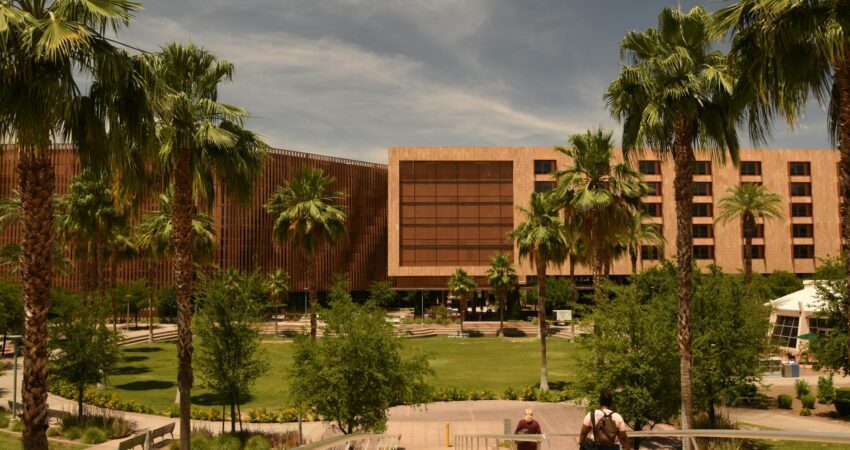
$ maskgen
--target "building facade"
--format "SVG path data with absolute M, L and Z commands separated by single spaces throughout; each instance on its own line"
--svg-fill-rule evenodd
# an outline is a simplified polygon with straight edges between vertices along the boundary
M 550 190 L 556 182 L 552 173 L 571 164 L 566 156 L 550 147 L 398 147 L 389 149 L 388 274 L 397 289 L 444 289 L 449 275 L 458 267 L 464 267 L 482 287 L 490 256 L 504 251 L 513 255 L 522 282 L 536 273 L 527 260 L 519 260 L 517 250 L 506 238 L 507 233 L 524 219 L 515 205 L 527 205 L 532 192 Z M 760 183 L 781 196 L 786 217 L 759 224 L 758 236 L 754 241 L 754 271 L 766 273 L 781 269 L 802 275 L 814 273 L 819 258 L 840 254 L 838 175 L 838 152 L 826 150 L 743 149 L 738 166 L 710 160 L 706 155 L 698 155 L 694 171 L 694 259 L 702 268 L 714 263 L 730 273 L 743 268 L 743 232 L 740 222 L 716 223 L 718 203 L 730 188 L 741 183 Z M 661 160 L 648 152 L 634 159 L 633 165 L 643 173 L 653 193 L 644 200 L 652 222 L 661 227 L 667 243 L 663 248 L 643 247 L 638 267 L 650 267 L 665 259 L 675 260 L 676 225 L 674 195 L 674 168 L 671 160 Z M 631 264 L 627 257 L 615 262 L 610 273 L 615 276 L 631 274 Z M 568 275 L 569 264 L 547 269 L 551 275 Z M 589 275 L 588 267 L 577 266 L 576 275 Z
M 328 286 L 334 273 L 342 273 L 348 275 L 353 290 L 366 290 L 372 281 L 386 281 L 387 269 L 387 167 L 383 165 L 284 150 L 272 150 L 261 174 L 255 182 L 251 200 L 246 204 L 235 203 L 226 197 L 227 186 L 217 186 L 217 195 L 210 213 L 213 217 L 217 241 L 217 249 L 212 263 L 221 267 L 250 271 L 256 269 L 264 273 L 280 268 L 288 272 L 291 278 L 291 292 L 303 292 L 308 284 L 302 254 L 288 245 L 278 246 L 272 238 L 273 219 L 262 207 L 273 193 L 296 173 L 306 166 L 320 168 L 336 179 L 333 188 L 347 193 L 343 205 L 348 214 L 348 238 L 335 246 L 325 248 L 318 256 L 317 267 L 322 288 Z M 58 196 L 66 193 L 73 177 L 80 172 L 80 166 L 70 146 L 57 146 L 53 156 L 56 175 L 56 188 Z M 0 159 L 0 197 L 9 198 L 17 188 L 16 153 L 13 148 L 6 148 Z M 121 262 L 118 268 L 118 281 L 146 280 L 147 262 L 137 259 Z M 173 271 L 168 260 L 153 265 L 157 287 L 173 283 Z M 74 268 L 69 275 L 56 277 L 56 284 L 73 289 L 81 286 L 81 273 Z M 20 227 L 9 228 L 0 238 L 0 246 L 10 242 L 17 242 L 20 236 Z M 135 221 L 159 205 L 152 195 L 135 217 Z

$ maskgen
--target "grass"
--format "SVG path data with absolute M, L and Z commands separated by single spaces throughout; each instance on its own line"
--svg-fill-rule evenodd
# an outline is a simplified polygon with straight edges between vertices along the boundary
M 770 446 L 770 450 L 850 450 L 850 445 L 844 444 L 823 443 L 796 441 L 775 441 L 767 440 L 763 442 Z M 772 431 L 776 431 L 779 429 L 746 423 L 739 423 L 740 427 L 743 429 L 750 429 Z
M 431 365 L 435 372 L 434 387 L 451 386 L 467 389 L 490 390 L 500 394 L 507 386 L 520 387 L 534 385 L 539 382 L 539 342 L 534 338 L 505 338 L 484 337 L 465 339 L 449 339 L 445 337 L 404 340 L 404 344 L 407 351 L 423 351 L 431 355 Z M 170 408 L 176 397 L 177 358 L 175 342 L 165 342 L 127 347 L 122 350 L 125 359 L 110 375 L 110 386 L 122 399 L 135 401 L 163 412 Z M 252 397 L 245 406 L 249 408 L 282 406 L 286 404 L 286 370 L 292 359 L 293 346 L 290 340 L 274 340 L 263 345 L 271 364 L 270 371 L 255 384 Z M 576 345 L 560 339 L 551 339 L 547 342 L 550 388 L 557 389 L 574 380 L 576 371 L 574 361 L 577 352 Z M 216 401 L 209 391 L 197 387 L 193 391 L 193 402 L 200 405 L 215 405 Z M 196 374 L 196 386 L 200 384 Z
M 10 433 L 2 432 L 0 435 L 0 449 L 14 450 L 15 449 L 22 449 L 21 438 Z M 49 446 L 50 450 L 82 450 L 90 447 L 86 445 L 69 444 L 52 441 L 50 441 Z

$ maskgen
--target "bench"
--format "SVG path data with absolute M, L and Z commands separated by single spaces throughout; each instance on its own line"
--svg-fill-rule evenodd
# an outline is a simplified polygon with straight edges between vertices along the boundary
M 461 333 L 459 332 L 455 334 L 451 334 L 446 337 L 451 338 L 467 338 L 469 337 L 469 333 L 463 332 L 465 333 Z
M 147 437 L 147 433 L 142 433 L 144 434 L 139 434 L 130 438 L 120 442 L 118 446 L 118 450 L 131 450 L 137 447 L 144 447 Z
M 155 429 L 151 431 L 151 444 L 158 438 L 164 437 L 168 433 L 173 440 L 174 436 L 173 433 L 175 426 L 175 422 L 170 423 L 165 425 L 161 427 Z

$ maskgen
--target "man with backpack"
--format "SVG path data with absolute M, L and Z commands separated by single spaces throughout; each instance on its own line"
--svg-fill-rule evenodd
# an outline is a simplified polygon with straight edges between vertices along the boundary
M 611 410 L 613 403 L 613 396 L 610 390 L 604 388 L 600 393 L 599 403 L 600 408 L 592 411 L 585 416 L 582 426 L 579 442 L 582 450 L 619 450 L 622 446 L 622 450 L 631 450 L 630 442 L 627 435 L 628 428 L 621 415 Z M 593 441 L 587 439 L 591 431 L 593 436 Z

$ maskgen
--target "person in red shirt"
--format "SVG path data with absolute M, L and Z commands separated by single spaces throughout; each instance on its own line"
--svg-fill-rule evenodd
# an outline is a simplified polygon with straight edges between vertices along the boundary
M 533 419 L 533 411 L 530 407 L 525 410 L 525 418 L 519 421 L 515 430 L 514 434 L 523 434 L 538 435 L 542 434 L 540 424 Z M 534 441 L 517 441 L 517 450 L 538 450 L 538 442 Z

